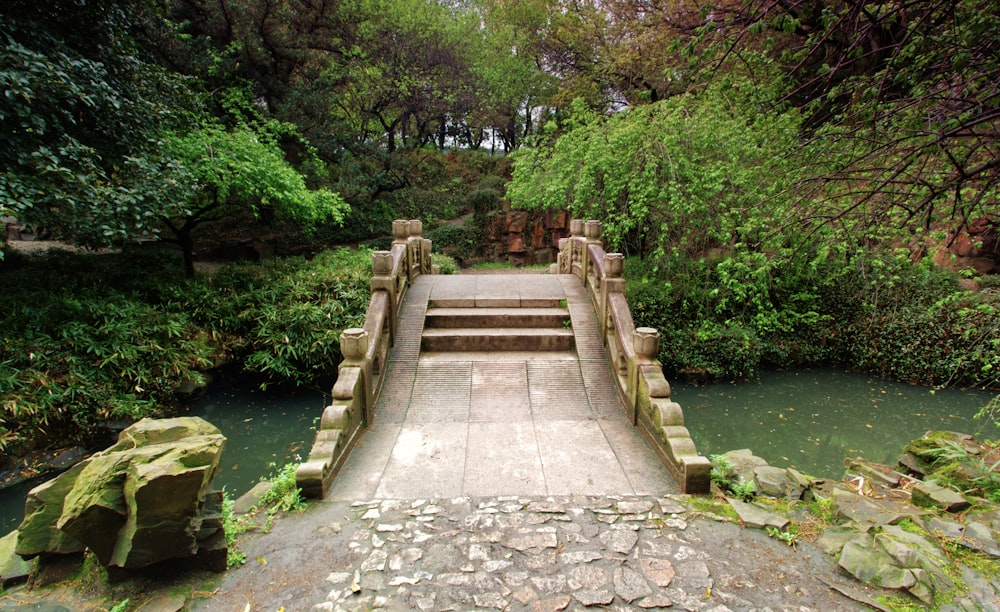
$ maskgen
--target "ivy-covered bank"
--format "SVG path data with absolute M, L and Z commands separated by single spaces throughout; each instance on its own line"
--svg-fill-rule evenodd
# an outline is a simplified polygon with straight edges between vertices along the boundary
M 307 385 L 328 382 L 339 360 L 339 331 L 362 321 L 369 296 L 370 251 L 340 249 L 322 252 L 310 260 L 294 258 L 225 266 L 210 276 L 185 279 L 174 251 L 138 250 L 112 255 L 84 255 L 55 251 L 31 257 L 9 253 L 0 276 L 0 310 L 5 313 L 0 351 L 0 451 L 10 458 L 50 444 L 96 447 L 106 445 L 111 429 L 143 417 L 163 414 L 177 401 L 177 393 L 204 385 L 207 370 L 228 363 L 237 364 L 271 382 Z

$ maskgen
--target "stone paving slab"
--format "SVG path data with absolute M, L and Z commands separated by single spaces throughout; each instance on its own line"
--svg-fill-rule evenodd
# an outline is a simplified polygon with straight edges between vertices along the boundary
M 227 574 L 222 584 L 204 600 L 194 602 L 192 609 L 209 611 L 270 610 L 333 612 L 364 610 L 500 610 L 537 612 L 594 609 L 630 610 L 661 609 L 700 611 L 759 610 L 836 611 L 868 609 L 834 590 L 857 591 L 850 578 L 839 576 L 823 553 L 808 543 L 794 549 L 760 531 L 698 518 L 704 511 L 691 512 L 683 496 L 624 496 L 594 497 L 574 495 L 435 498 L 316 503 L 304 514 L 287 516 L 276 522 L 267 536 L 244 542 L 248 566 Z

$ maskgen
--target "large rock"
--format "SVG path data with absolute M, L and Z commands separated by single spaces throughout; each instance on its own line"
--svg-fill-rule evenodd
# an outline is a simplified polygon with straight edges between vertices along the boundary
M 16 542 L 16 532 L 11 532 L 0 539 L 0 587 L 5 588 L 18 583 L 26 581 L 29 575 L 31 568 L 29 563 L 19 556 L 15 554 L 14 549 Z
M 67 472 L 29 492 L 24 520 L 18 531 L 17 553 L 28 559 L 44 553 L 70 553 L 89 548 L 103 564 L 126 568 L 141 568 L 164 560 L 198 555 L 206 541 L 215 552 L 220 525 L 214 500 L 205 517 L 210 484 L 218 470 L 225 439 L 216 427 L 196 416 L 171 419 L 145 419 L 122 431 L 116 444 L 82 462 Z

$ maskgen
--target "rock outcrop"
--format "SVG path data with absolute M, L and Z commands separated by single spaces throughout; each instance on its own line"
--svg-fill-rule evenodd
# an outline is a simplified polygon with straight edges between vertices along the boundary
M 210 490 L 211 482 L 218 470 L 225 438 L 213 425 L 196 416 L 170 419 L 144 419 L 122 431 L 115 445 L 86 459 L 61 475 L 35 488 L 28 494 L 24 520 L 18 530 L 16 553 L 28 559 L 45 554 L 64 554 L 91 550 L 102 564 L 129 569 L 146 567 L 165 560 L 199 556 L 213 569 L 225 570 L 226 546 L 221 517 L 221 494 Z
M 930 432 L 908 445 L 896 466 L 882 465 L 860 459 L 846 460 L 847 470 L 843 482 L 809 478 L 795 470 L 772 467 L 748 450 L 730 451 L 717 460 L 716 475 L 736 493 L 755 492 L 756 496 L 820 502 L 833 521 L 815 542 L 822 550 L 836 557 L 838 566 L 855 578 L 873 586 L 904 591 L 927 606 L 948 599 L 956 609 L 996 609 L 1000 604 L 1000 580 L 961 564 L 952 551 L 959 547 L 1000 560 L 1000 507 L 984 498 L 987 491 L 976 489 L 977 484 L 1000 479 L 997 449 L 981 444 L 968 435 L 949 432 Z M 744 526 L 781 530 L 780 515 L 769 511 L 769 504 L 728 499 Z M 944 484 L 949 483 L 967 492 L 978 492 L 980 496 L 964 494 Z

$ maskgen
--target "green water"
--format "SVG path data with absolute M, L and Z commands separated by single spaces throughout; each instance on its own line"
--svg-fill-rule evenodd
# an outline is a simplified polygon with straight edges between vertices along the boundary
M 786 372 L 763 372 L 759 381 L 697 386 L 673 383 L 673 397 L 684 409 L 685 421 L 700 454 L 707 455 L 748 447 L 774 466 L 795 468 L 818 477 L 839 478 L 844 474 L 844 457 L 861 457 L 881 463 L 895 464 L 905 444 L 934 428 L 974 434 L 983 438 L 998 438 L 1000 433 L 991 423 L 975 420 L 972 416 L 995 395 L 987 392 L 953 389 L 936 391 L 832 369 L 818 369 Z
M 182 415 L 199 416 L 214 424 L 227 438 L 220 471 L 214 482 L 216 487 L 223 488 L 235 498 L 273 472 L 272 465 L 279 467 L 307 455 L 313 439 L 316 419 L 320 417 L 327 400 L 321 392 L 306 390 L 277 390 L 261 391 L 256 381 L 247 377 L 233 377 L 213 384 L 206 393 L 181 412 Z M 23 517 L 24 501 L 27 492 L 40 482 L 31 482 L 0 491 L 0 537 L 16 528 Z

